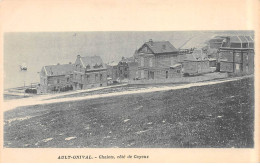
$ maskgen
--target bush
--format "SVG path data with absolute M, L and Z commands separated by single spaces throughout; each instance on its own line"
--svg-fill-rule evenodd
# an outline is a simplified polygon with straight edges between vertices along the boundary
M 73 90 L 73 86 L 71 85 L 69 86 L 65 86 L 60 88 L 60 92 L 64 92 L 68 91 Z M 59 91 L 59 89 L 55 87 L 53 91 Z
M 28 93 L 37 94 L 37 90 L 36 89 L 32 89 L 28 88 L 25 90 L 25 93 Z

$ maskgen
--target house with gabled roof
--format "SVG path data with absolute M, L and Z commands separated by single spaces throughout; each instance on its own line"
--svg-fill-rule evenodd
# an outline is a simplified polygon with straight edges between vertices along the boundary
M 75 69 L 73 75 L 73 89 L 77 90 L 78 89 L 86 89 L 90 88 L 103 86 L 107 86 L 107 69 L 106 64 L 104 64 L 100 56 L 89 56 L 81 57 L 79 54 L 75 62 Z
M 137 50 L 136 57 L 138 64 L 138 78 L 141 79 L 168 79 L 177 77 L 181 77 L 181 64 L 179 64 L 179 58 L 178 60 L 179 51 L 168 41 L 158 41 L 148 40 L 150 41 L 146 42 Z
M 40 73 L 40 81 L 39 92 L 37 93 L 47 93 L 65 91 L 71 90 L 73 89 L 72 82 L 73 77 L 74 65 L 70 63 L 71 64 L 61 64 L 53 65 L 43 66 Z
M 243 74 L 250 74 L 254 73 L 254 38 L 251 36 L 243 36 L 240 35 L 236 36 L 226 36 L 220 48 L 219 49 L 219 59 L 218 57 L 219 64 L 219 68 L 220 72 L 224 72 L 238 74 L 238 75 Z

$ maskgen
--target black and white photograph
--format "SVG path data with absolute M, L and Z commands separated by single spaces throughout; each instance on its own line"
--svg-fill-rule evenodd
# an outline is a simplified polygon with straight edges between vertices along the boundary
M 3 143 L 4 148 L 254 148 L 255 109 L 254 104 L 254 68 L 255 46 L 255 32 L 251 30 L 173 31 L 103 31 L 45 32 L 4 32 L 4 97 L 4 116 Z
M 259 22 L 259 0 L 107 0 L 2 0 L 0 4 L 0 90 L 1 94 L 0 101 L 0 163 L 96 163 L 126 163 L 130 164 L 167 163 L 252 163 L 259 162 L 259 121 L 259 84 L 259 43 L 260 39 Z

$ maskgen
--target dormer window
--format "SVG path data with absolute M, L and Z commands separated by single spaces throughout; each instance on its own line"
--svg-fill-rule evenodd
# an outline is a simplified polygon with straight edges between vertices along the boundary
M 88 65 L 87 64 L 86 69 L 90 69 L 90 65 Z
M 96 63 L 93 67 L 95 68 L 99 68 L 101 66 Z
M 166 49 L 166 45 L 164 43 L 162 46 L 163 51 L 164 50 Z

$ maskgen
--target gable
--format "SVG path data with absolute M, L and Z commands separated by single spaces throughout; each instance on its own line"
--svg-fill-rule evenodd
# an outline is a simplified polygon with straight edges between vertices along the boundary
M 157 54 L 163 54 L 168 53 L 166 54 L 172 53 L 176 53 L 179 51 L 168 41 L 154 41 L 150 40 L 150 41 L 143 44 L 141 48 L 138 49 L 138 53 L 149 53 L 149 51 L 150 50 L 151 52 L 150 53 Z
M 42 67 L 40 74 L 42 76 L 46 76 L 47 73 L 46 72 L 45 67 Z
M 75 66 L 81 65 L 80 66 L 84 67 L 84 64 L 82 64 L 82 61 L 78 56 L 75 62 Z
M 139 51 L 139 53 L 153 53 L 151 49 L 145 44 L 144 44 Z

